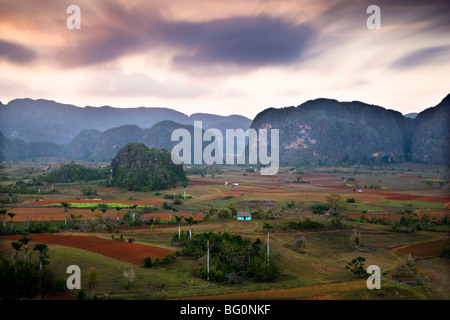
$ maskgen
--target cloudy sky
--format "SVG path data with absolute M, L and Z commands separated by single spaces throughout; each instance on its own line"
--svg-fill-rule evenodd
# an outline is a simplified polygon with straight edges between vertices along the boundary
M 361 101 L 406 113 L 417 112 L 437 104 L 450 92 L 450 36 L 450 1 L 386 0 L 276 0 L 272 1 L 256 0 L 144 0 L 39 0 L 0 0 L 0 101 L 5 104 L 16 98 L 48 99 L 79 106 L 148 107 L 169 107 L 188 114 L 202 112 L 226 115 L 239 114 L 252 118 L 261 111 L 270 107 L 296 106 L 310 99 L 331 98 L 341 101 Z M 365 23 L 371 15 L 365 12 L 372 3 L 381 8 L 381 30 L 369 30 Z M 81 8 L 81 30 L 69 30 L 65 24 L 70 16 L 66 11 L 71 4 Z

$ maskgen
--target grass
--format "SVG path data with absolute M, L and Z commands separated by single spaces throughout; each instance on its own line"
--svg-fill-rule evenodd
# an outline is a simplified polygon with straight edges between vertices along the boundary
M 109 209 L 115 209 L 118 207 L 122 209 L 128 209 L 132 207 L 132 205 L 128 205 L 124 204 L 117 202 L 119 203 L 68 203 L 70 207 L 70 208 L 74 208 L 81 209 L 97 208 L 100 206 L 104 206 L 108 208 Z M 142 209 L 152 210 L 156 210 L 156 207 L 152 205 L 137 205 L 137 208 Z M 46 205 L 48 207 L 60 207 L 64 206 L 60 203 L 55 203 Z

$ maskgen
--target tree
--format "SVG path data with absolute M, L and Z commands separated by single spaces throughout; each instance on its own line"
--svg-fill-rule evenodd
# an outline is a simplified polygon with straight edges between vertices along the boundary
M 286 205 L 289 209 L 290 209 L 294 208 L 295 204 L 295 201 L 289 201 L 291 202 L 287 202 Z
M 47 245 L 42 243 L 38 243 L 34 245 L 33 251 L 37 251 L 39 252 L 39 256 L 38 256 L 40 264 L 39 279 L 39 287 L 41 286 L 42 270 L 43 264 L 46 263 L 47 263 L 48 253 L 47 255 L 48 250 L 49 250 Z
M 122 208 L 123 207 L 116 206 L 117 214 L 117 221 L 119 221 L 119 217 L 120 211 Z
M 366 274 L 366 272 L 364 268 L 364 264 L 363 263 L 366 259 L 360 256 L 358 256 L 358 257 L 354 259 L 352 259 L 351 263 L 350 261 L 346 267 L 346 269 L 350 270 L 352 273 L 359 277 L 364 277 Z
M 10 223 L 12 227 L 12 221 L 14 217 L 16 214 L 12 212 L 10 212 L 6 214 L 10 217 Z
M 3 217 L 2 216 L 3 222 L 3 227 L 6 228 L 6 220 L 5 215 L 7 214 L 7 210 L 6 209 L 2 209 L 1 208 L 0 213 Z
M 234 203 L 232 202 L 231 201 L 228 205 L 228 207 L 230 211 L 233 216 L 237 214 L 238 212 L 238 210 L 236 208 Z
M 90 208 L 92 214 L 91 215 L 91 220 L 94 221 L 94 211 L 99 207 L 97 206 L 93 206 L 91 207 Z
M 96 268 L 92 266 L 88 268 L 88 275 L 87 273 L 88 283 L 89 289 L 92 289 L 96 283 L 98 279 L 98 272 Z
M 61 203 L 64 208 L 65 220 L 65 224 L 67 227 L 67 213 L 70 208 L 70 204 L 66 202 L 63 202 Z
M 133 222 L 135 222 L 136 214 L 135 209 L 136 211 L 137 205 L 135 204 L 133 205 L 132 205 L 129 207 L 132 213 L 132 218 Z
M 18 253 L 23 244 L 24 243 L 17 242 L 15 241 L 11 243 L 12 248 L 15 250 L 14 259 L 15 260 L 17 260 Z
M 269 267 L 269 236 L 270 230 L 274 229 L 273 228 L 273 226 L 269 223 L 264 223 L 263 228 L 266 229 L 267 229 L 267 264 Z
M 198 223 L 198 221 L 194 221 L 194 218 L 192 217 L 187 217 L 189 218 L 185 218 L 185 220 L 189 225 L 190 239 L 192 235 L 192 225 Z
M 25 251 L 24 258 L 25 262 L 27 259 L 28 243 L 30 242 L 31 238 L 28 238 L 25 236 L 18 240 L 18 241 L 24 245 L 25 247 Z
M 347 203 L 343 200 L 339 194 L 332 194 L 326 198 L 329 206 L 332 210 L 331 215 L 336 216 L 340 215 L 346 208 L 347 207 Z
M 108 209 L 107 205 L 103 204 L 99 205 L 98 209 L 104 214 L 106 213 Z
M 352 235 L 352 240 L 355 249 L 358 249 L 361 242 L 361 237 L 359 229 L 354 229 Z
M 133 281 L 134 281 L 136 277 L 135 275 L 135 271 L 132 269 L 128 269 L 130 270 L 125 270 L 123 274 L 126 280 L 125 287 L 128 289 L 131 285 Z
M 180 228 L 181 222 L 183 218 L 184 217 L 176 215 L 174 216 L 176 221 L 178 224 L 178 238 L 180 241 L 181 233 Z

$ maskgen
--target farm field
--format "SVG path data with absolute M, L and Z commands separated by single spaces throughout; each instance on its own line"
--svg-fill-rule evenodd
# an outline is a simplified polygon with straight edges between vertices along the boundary
M 178 299 L 314 299 L 334 300 L 359 299 L 418 299 L 423 300 L 450 299 L 450 259 L 440 256 L 446 247 L 450 247 L 449 235 L 450 229 L 447 217 L 450 213 L 449 173 L 447 168 L 414 164 L 380 167 L 282 168 L 276 176 L 262 176 L 257 173 L 249 173 L 245 168 L 227 167 L 216 168 L 214 176 L 189 175 L 189 182 L 186 187 L 180 186 L 163 191 L 139 192 L 107 187 L 103 182 L 42 185 L 39 192 L 8 195 L 1 193 L 2 208 L 15 214 L 12 218 L 4 214 L 0 223 L 8 230 L 34 230 L 25 234 L 31 239 L 29 247 L 45 242 L 49 248 L 49 266 L 56 276 L 67 279 L 66 266 L 77 264 L 82 270 L 82 288 L 88 288 L 88 294 L 103 299 L 143 300 Z M 199 268 L 205 265 L 205 257 L 197 258 L 178 254 L 182 247 L 172 243 L 180 228 L 186 235 L 191 227 L 192 234 L 230 232 L 252 241 L 259 240 L 267 244 L 266 222 L 272 225 L 269 242 L 271 259 L 280 269 L 279 278 L 273 281 L 244 281 L 232 284 L 219 283 L 206 280 L 199 275 Z M 358 278 L 346 268 L 349 262 L 359 256 L 365 257 L 364 266 L 378 265 L 382 273 L 381 290 L 367 290 L 365 279 Z M 31 170 L 37 163 L 21 163 L 0 169 L 2 187 L 22 179 L 26 181 L 41 173 Z M 325 213 L 313 213 L 313 205 L 327 205 L 328 196 L 338 194 L 343 203 L 340 215 L 336 217 Z M 408 262 L 415 273 L 414 284 L 396 280 L 391 274 L 399 264 Z M 0 252 L 10 260 L 14 253 L 11 243 L 20 239 L 23 234 L 6 234 L 0 237 Z M 145 268 L 140 263 L 148 257 L 162 260 L 169 252 L 177 257 L 173 262 Z M 231 215 L 219 215 L 232 208 L 237 212 L 251 212 L 253 216 L 251 221 L 238 221 Z M 320 228 L 295 228 L 287 226 L 306 219 L 321 224 Z M 94 266 L 98 272 L 98 281 L 90 287 L 87 282 L 87 270 Z M 128 287 L 124 287 L 124 270 L 133 269 L 137 277 Z M 80 190 L 87 185 L 98 192 L 93 196 L 85 196 Z M 178 223 L 175 216 L 194 219 L 197 223 L 191 226 L 184 220 Z M 359 233 L 360 244 L 356 247 L 351 239 L 356 229 Z M 98 207 L 92 211 L 89 207 L 108 203 L 108 209 L 103 213 Z M 77 299 L 77 290 L 65 292 L 65 297 Z M 301 236 L 305 240 L 300 250 L 293 243 Z M 411 229 L 410 221 L 420 222 L 420 227 Z M 66 211 L 62 202 L 72 204 Z M 174 193 L 180 200 L 177 205 L 173 199 Z M 183 199 L 185 193 L 192 197 Z M 98 228 L 103 223 L 107 229 Z M 173 207 L 164 207 L 168 202 Z

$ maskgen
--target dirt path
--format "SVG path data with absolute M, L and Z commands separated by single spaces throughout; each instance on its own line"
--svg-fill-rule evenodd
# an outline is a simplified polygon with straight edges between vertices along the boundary
M 188 298 L 188 300 L 242 300 L 288 298 L 299 298 L 304 297 L 319 296 L 341 292 L 348 292 L 354 290 L 366 288 L 366 280 L 359 280 L 357 281 L 347 282 L 327 284 L 320 285 L 285 289 L 270 290 L 251 292 L 246 292 L 220 295 L 202 296 L 198 297 Z
M 33 247 L 35 243 L 42 243 L 66 246 L 80 249 L 100 254 L 118 260 L 134 264 L 139 265 L 144 258 L 149 256 L 153 259 L 157 257 L 161 258 L 171 251 L 167 249 L 159 247 L 147 245 L 105 239 L 92 236 L 56 235 L 33 234 L 26 237 L 33 239 L 30 242 L 29 247 Z M 23 236 L 2 236 L 0 239 L 0 244 L 3 240 L 16 241 Z

